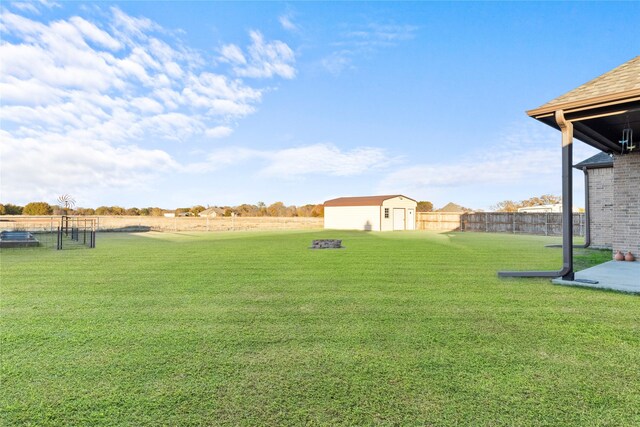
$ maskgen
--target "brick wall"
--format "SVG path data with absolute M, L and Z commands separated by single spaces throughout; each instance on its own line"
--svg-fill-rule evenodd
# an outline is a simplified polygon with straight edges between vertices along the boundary
M 614 157 L 614 199 L 615 209 L 613 215 L 613 240 L 612 245 L 614 251 L 620 250 L 624 252 L 630 251 L 638 258 L 640 258 L 640 152 L 633 153 Z
M 614 186 L 614 169 L 611 167 L 588 170 L 589 178 L 589 198 L 591 247 L 612 248 L 613 234 L 612 226 L 613 222 Z

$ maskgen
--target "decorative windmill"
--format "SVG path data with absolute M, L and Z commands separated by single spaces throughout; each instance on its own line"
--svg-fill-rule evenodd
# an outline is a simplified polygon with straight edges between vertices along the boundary
M 64 207 L 65 211 L 68 209 L 73 208 L 75 205 L 75 201 L 71 195 L 67 194 L 63 194 L 58 197 L 57 200 L 60 205 L 60 206 Z

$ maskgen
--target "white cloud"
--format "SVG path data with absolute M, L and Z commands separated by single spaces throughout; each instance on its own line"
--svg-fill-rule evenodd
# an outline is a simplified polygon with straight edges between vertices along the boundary
M 450 162 L 440 162 L 435 160 L 429 163 L 410 165 L 389 174 L 380 182 L 378 189 L 381 193 L 398 191 L 410 194 L 438 194 L 448 198 L 452 194 L 469 198 L 470 189 L 485 188 L 488 193 L 489 189 L 502 188 L 524 188 L 531 186 L 554 188 L 559 185 L 561 164 L 560 133 L 532 121 L 519 121 L 502 135 L 493 145 L 489 145 L 482 151 L 461 152 L 460 157 Z M 574 159 L 583 159 L 593 154 L 593 149 L 579 142 L 574 145 Z
M 299 29 L 298 25 L 297 25 L 293 22 L 291 14 L 287 13 L 280 16 L 278 19 L 283 29 L 290 31 L 298 31 Z
M 44 0 L 39 0 L 39 3 L 43 6 L 49 9 L 58 8 L 62 7 L 61 6 L 60 3 L 54 1 Z
M 232 134 L 233 133 L 233 129 L 227 126 L 216 126 L 218 127 L 208 129 L 205 131 L 205 135 L 210 138 L 223 138 L 228 136 Z
M 0 81 L 0 92 L 2 95 L 2 105 L 10 105 L 14 104 L 26 106 L 31 106 L 54 103 L 60 100 L 64 95 L 64 91 L 54 89 L 40 81 L 32 78 L 27 80 L 22 80 L 12 76 L 7 76 L 4 81 Z M 4 49 L 0 45 L 0 57 Z
M 504 185 L 517 183 L 532 176 L 542 179 L 552 176 L 555 171 L 552 165 L 557 158 L 557 154 L 549 150 L 536 150 L 523 156 L 523 152 L 504 153 L 499 155 L 494 159 L 481 158 L 477 161 L 467 158 L 454 164 L 425 164 L 404 168 L 389 175 L 383 185 L 401 187 L 410 187 L 415 189 L 441 187 L 462 187 L 480 184 L 497 184 Z
M 70 21 L 86 38 L 99 44 L 113 51 L 116 51 L 122 48 L 122 44 L 106 32 L 100 29 L 95 25 L 77 16 L 70 18 Z
M 358 175 L 371 170 L 389 166 L 390 162 L 382 149 L 370 147 L 361 147 L 346 152 L 331 144 L 316 144 L 308 146 L 284 149 L 268 154 L 269 164 L 261 171 L 264 175 L 280 177 L 291 177 L 312 174 L 326 174 L 334 176 L 349 176 Z
M 347 50 L 339 50 L 341 51 L 336 51 L 321 60 L 322 66 L 333 75 L 338 75 L 347 69 L 354 69 L 353 60 L 354 52 Z
M 246 86 L 239 80 L 231 80 L 224 76 L 206 72 L 204 72 L 199 75 L 191 75 L 188 79 L 187 83 L 181 93 L 182 98 L 192 106 L 207 109 L 209 115 L 232 116 L 243 116 L 252 113 L 254 110 L 253 104 L 261 100 L 262 95 L 262 91 Z
M 236 45 L 230 44 L 231 45 L 226 45 L 222 47 L 221 52 L 223 58 L 227 61 L 232 63 L 237 64 L 243 65 L 247 63 L 246 59 L 240 48 Z
M 126 40 L 131 41 L 129 37 L 133 37 L 141 39 L 148 39 L 147 32 L 160 29 L 158 25 L 148 18 L 138 18 L 127 15 L 117 7 L 112 7 L 111 11 L 113 15 L 113 26 L 121 31 L 122 36 L 129 36 Z
M 84 140 L 80 148 L 74 138 L 55 135 L 41 135 L 37 137 L 15 138 L 8 132 L 0 131 L 0 135 L 3 142 L 0 147 L 0 153 L 3 159 L 2 176 L 2 196 L 4 201 L 17 201 L 50 200 L 53 195 L 65 191 L 75 194 L 94 192 L 115 187 L 143 187 L 145 182 L 161 173 L 176 170 L 179 166 L 167 152 L 154 149 L 144 149 L 131 145 L 115 147 L 100 141 Z M 16 179 L 25 181 L 28 185 L 17 185 Z
M 163 105 L 159 102 L 149 97 L 141 97 L 135 98 L 130 100 L 131 105 L 138 109 L 142 113 L 154 113 L 158 114 L 163 113 L 164 109 Z
M 390 188 L 406 188 L 416 191 L 422 189 L 431 189 L 441 187 L 452 188 L 480 184 L 511 184 L 516 185 L 520 181 L 536 175 L 537 179 L 544 179 L 554 174 L 557 168 L 558 152 L 550 147 L 549 140 L 541 140 L 534 134 L 520 131 L 506 135 L 499 141 L 481 152 L 466 152 L 450 163 L 435 162 L 405 167 L 388 175 L 383 181 L 383 186 Z
M 17 35 L 28 36 L 37 33 L 46 27 L 40 23 L 13 13 L 4 11 L 0 15 L 2 25 L 1 27 L 3 32 L 13 33 Z
M 351 43 L 369 47 L 393 45 L 400 41 L 409 40 L 414 38 L 418 28 L 417 26 L 409 25 L 371 23 L 363 28 L 353 30 L 346 33 L 346 39 L 345 43 Z
M 239 164 L 251 159 L 263 157 L 264 153 L 260 151 L 242 147 L 230 147 L 213 151 L 207 156 L 206 163 L 210 169 L 219 169 L 228 166 Z
M 295 55 L 291 48 L 285 43 L 277 40 L 269 42 L 265 41 L 263 35 L 257 31 L 250 31 L 250 37 L 253 43 L 248 47 L 246 56 L 238 46 L 232 44 L 223 46 L 220 59 L 223 62 L 227 62 L 232 64 L 234 72 L 240 77 L 263 78 L 270 78 L 276 76 L 288 79 L 295 78 L 296 71 L 293 65 L 295 62 Z
M 340 39 L 332 44 L 336 49 L 320 61 L 321 65 L 332 74 L 337 75 L 346 70 L 355 68 L 354 63 L 356 58 L 375 53 L 382 49 L 394 47 L 401 42 L 414 39 L 419 27 L 406 24 L 393 24 L 369 23 L 369 24 L 352 29 L 343 33 Z
M 21 1 L 13 2 L 9 3 L 10 6 L 21 11 L 34 13 L 40 15 L 40 10 L 39 6 L 49 9 L 61 7 L 59 3 L 45 0 L 41 0 L 37 2 L 33 1 Z
M 11 6 L 22 11 L 33 12 L 31 13 L 39 14 L 40 12 L 39 10 L 34 3 L 30 2 L 13 2 L 9 4 L 11 5 Z
M 232 77 L 219 73 L 200 53 L 182 45 L 181 41 L 148 18 L 130 16 L 114 6 L 111 10 L 111 22 L 101 23 L 78 16 L 42 22 L 4 10 L 0 14 L 0 35 L 4 39 L 0 46 L 0 88 L 3 98 L 0 107 L 3 137 L 2 148 L 2 198 L 19 197 L 15 202 L 25 202 L 60 182 L 78 179 L 85 186 L 102 187 L 131 186 L 162 171 L 184 171 L 171 154 L 170 143 L 197 144 L 229 136 L 234 131 L 227 123 L 253 113 L 262 99 L 264 89 L 247 84 L 240 77 L 252 76 L 293 78 L 293 54 L 285 43 L 267 41 L 257 32 L 251 33 L 253 43 L 248 49 L 246 69 Z M 243 65 L 232 49 L 226 51 L 237 66 Z M 51 2 L 44 7 L 55 7 Z
M 199 164 L 197 170 L 213 170 L 250 161 L 258 160 L 259 166 L 255 169 L 258 175 L 275 178 L 292 178 L 307 175 L 353 176 L 363 174 L 372 170 L 379 170 L 384 169 L 397 162 L 397 159 L 390 159 L 382 149 L 373 147 L 361 147 L 348 151 L 342 150 L 332 144 L 315 144 L 306 146 L 288 148 L 277 150 L 258 150 L 241 147 L 234 147 L 217 150 L 209 154 L 205 163 Z

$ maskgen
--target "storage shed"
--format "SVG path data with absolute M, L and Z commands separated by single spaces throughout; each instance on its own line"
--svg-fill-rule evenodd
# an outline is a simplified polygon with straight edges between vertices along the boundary
M 384 195 L 382 196 L 344 197 L 329 200 L 324 203 L 324 229 L 343 229 L 375 231 L 415 230 L 415 223 L 417 201 L 402 195 Z

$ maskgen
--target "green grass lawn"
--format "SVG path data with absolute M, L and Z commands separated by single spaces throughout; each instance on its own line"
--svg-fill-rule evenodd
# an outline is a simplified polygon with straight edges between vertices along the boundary
M 558 238 L 471 233 L 380 233 L 315 231 L 266 233 L 99 234 L 97 249 L 61 251 L 30 249 L 1 251 L 1 350 L 0 425 L 181 425 L 262 425 L 543 426 L 640 426 L 640 298 L 628 294 L 553 285 L 547 279 L 498 279 L 496 272 L 502 269 L 560 269 L 561 249 L 544 248 L 545 244 L 559 242 Z M 313 238 L 343 238 L 344 250 L 308 250 Z M 581 251 L 576 260 L 582 267 L 611 258 L 611 252 Z

